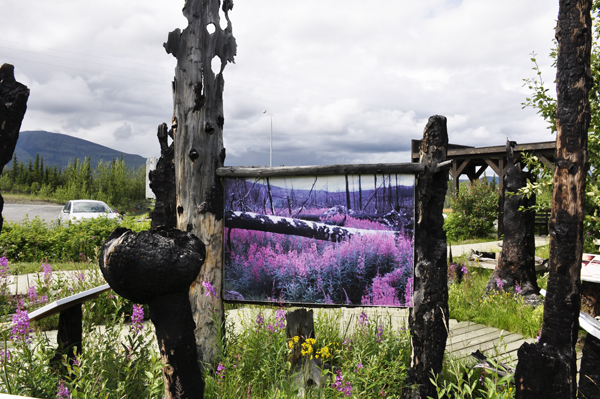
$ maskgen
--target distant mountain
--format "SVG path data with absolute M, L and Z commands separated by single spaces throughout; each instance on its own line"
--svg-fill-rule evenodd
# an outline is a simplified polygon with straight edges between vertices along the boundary
M 100 161 L 109 162 L 115 159 L 120 159 L 122 153 L 126 166 L 136 168 L 146 164 L 146 159 L 138 155 L 124 153 L 89 141 L 62 134 L 43 131 L 21 131 L 19 137 L 15 150 L 18 160 L 26 165 L 30 159 L 34 162 L 37 153 L 41 157 L 43 157 L 44 167 L 56 165 L 63 168 L 69 164 L 76 157 L 82 162 L 86 156 L 90 156 L 90 161 L 92 168 L 96 167 Z M 8 163 L 5 168 L 12 169 L 12 162 Z

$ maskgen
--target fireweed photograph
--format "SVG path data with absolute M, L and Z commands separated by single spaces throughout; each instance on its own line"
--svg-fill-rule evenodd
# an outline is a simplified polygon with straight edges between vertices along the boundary
M 224 299 L 231 301 L 266 302 L 283 302 L 293 304 L 320 304 L 360 306 L 388 306 L 411 307 L 413 294 L 414 210 L 414 176 L 397 174 L 356 174 L 351 175 L 235 178 L 225 178 L 225 237 L 224 241 L 225 273 Z

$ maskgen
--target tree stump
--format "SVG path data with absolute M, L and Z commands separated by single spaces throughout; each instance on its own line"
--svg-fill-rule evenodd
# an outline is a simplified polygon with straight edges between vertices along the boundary
M 505 190 L 509 195 L 505 196 L 504 207 L 503 230 L 504 234 L 502 249 L 498 263 L 487 284 L 486 292 L 514 290 L 518 284 L 521 289 L 521 295 L 537 300 L 539 292 L 535 270 L 535 241 L 534 232 L 535 212 L 527 209 L 536 204 L 535 194 L 528 198 L 516 194 L 519 189 L 526 186 L 527 181 L 536 178 L 529 172 L 525 172 L 517 165 L 519 161 L 513 152 L 517 142 L 507 141 L 506 147 L 507 155 L 507 166 L 504 178 L 505 184 Z
M 447 189 L 449 166 L 442 167 L 439 171 L 435 172 L 437 164 L 445 161 L 448 141 L 446 118 L 442 116 L 432 116 L 426 125 L 420 151 L 420 162 L 426 163 L 426 172 L 417 178 L 415 192 L 415 261 L 414 284 L 414 305 L 410 313 L 410 323 L 412 351 L 408 383 L 418 385 L 415 390 L 406 394 L 416 398 L 436 397 L 436 391 L 430 379 L 441 371 L 448 332 L 449 313 L 448 306 L 447 271 L 447 254 L 446 235 L 443 229 L 443 205 Z
M 4 167 L 12 158 L 19 135 L 20 127 L 26 111 L 29 93 L 29 89 L 24 85 L 16 81 L 14 75 L 14 66 L 9 64 L 3 64 L 0 68 L 0 175 Z M 2 230 L 3 220 L 2 213 L 4 202 L 3 198 L 0 194 L 0 233 Z
M 589 92 L 592 82 L 590 63 L 592 24 L 590 14 L 592 0 L 560 0 L 556 37 L 558 41 L 557 70 L 557 106 L 556 125 L 557 129 L 554 186 L 549 230 L 550 242 L 549 275 L 544 311 L 542 331 L 539 343 L 533 344 L 524 343 L 518 351 L 519 360 L 515 374 L 517 398 L 575 398 L 577 394 L 576 375 L 576 357 L 575 346 L 579 330 L 580 292 L 580 276 L 583 246 L 583 226 L 586 176 L 588 168 L 587 137 L 590 118 Z
M 213 304 L 205 295 L 201 281 L 208 280 L 217 292 L 222 292 L 223 260 L 222 256 L 224 229 L 223 212 L 224 208 L 223 193 L 224 189 L 221 180 L 216 174 L 216 170 L 224 165 L 225 151 L 223 144 L 223 131 L 224 121 L 222 92 L 224 87 L 223 70 L 228 62 L 233 62 L 236 51 L 236 45 L 228 15 L 233 6 L 233 0 L 223 0 L 222 10 L 227 22 L 226 28 L 222 30 L 219 16 L 220 0 L 186 0 L 183 12 L 189 24 L 182 32 L 178 29 L 168 34 L 168 40 L 164 45 L 166 51 L 176 57 L 177 63 L 173 85 L 174 109 L 173 136 L 174 134 L 177 228 L 194 234 L 205 243 L 207 248 L 206 261 L 195 282 L 191 285 L 189 294 L 196 327 L 196 342 L 199 361 L 214 365 L 216 361 L 217 338 L 215 320 L 222 325 L 224 319 L 222 303 L 220 299 Z M 220 65 L 214 72 L 212 67 L 215 56 Z
M 165 398 L 203 398 L 204 390 L 204 380 L 196 355 L 195 327 L 188 295 L 189 287 L 196 278 L 205 258 L 205 248 L 203 243 L 192 234 L 173 229 L 159 229 L 134 233 L 130 230 L 118 227 L 105 241 L 101 250 L 99 262 L 100 268 L 106 280 L 114 291 L 125 298 L 137 303 L 148 303 L 150 312 L 150 317 L 155 326 L 157 340 L 163 364 L 163 376 L 165 383 Z

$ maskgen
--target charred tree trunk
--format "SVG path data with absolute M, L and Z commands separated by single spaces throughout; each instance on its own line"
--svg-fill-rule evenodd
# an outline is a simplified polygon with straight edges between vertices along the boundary
M 24 85 L 16 81 L 14 75 L 14 66 L 7 64 L 3 64 L 0 68 L 0 175 L 4 167 L 12 158 L 19 135 L 20 127 L 26 111 L 29 89 Z M 3 220 L 2 213 L 4 202 L 3 198 L 0 194 L 0 233 L 2 230 Z
M 536 298 L 539 293 L 535 271 L 535 243 L 534 230 L 535 214 L 533 210 L 528 210 L 536 201 L 535 194 L 528 198 L 521 195 L 516 195 L 517 191 L 526 185 L 528 180 L 533 180 L 534 176 L 529 172 L 522 171 L 518 164 L 519 160 L 515 157 L 514 150 L 516 142 L 507 141 L 507 167 L 504 179 L 506 192 L 509 193 L 504 202 L 504 235 L 502 249 L 498 263 L 486 287 L 487 293 L 499 290 L 509 291 L 519 285 L 523 296 Z M 497 281 L 501 282 L 500 286 Z
M 578 399 L 600 399 L 600 339 L 596 338 L 590 332 L 586 337 L 582 355 L 579 382 L 579 386 Z
M 359 196 L 359 201 L 357 210 L 360 211 L 362 211 L 363 210 L 362 205 L 362 189 L 361 180 L 361 176 L 359 173 L 358 178 Z
M 269 179 L 267 176 L 266 180 L 268 192 L 268 196 L 270 205 L 270 210 L 272 215 L 275 215 L 274 206 L 273 204 L 272 193 Z
M 443 229 L 443 207 L 447 186 L 449 166 L 442 167 L 438 172 L 434 172 L 436 165 L 446 160 L 448 140 L 446 118 L 442 116 L 431 116 L 426 126 L 420 152 L 420 162 L 427 164 L 426 172 L 417 178 L 415 192 L 415 248 L 414 305 L 410 314 L 410 323 L 412 351 L 411 358 L 411 368 L 409 372 L 409 383 L 418 385 L 409 397 L 416 398 L 436 397 L 436 391 L 430 379 L 441 371 L 448 332 L 449 313 L 448 307 L 447 272 L 447 254 L 446 235 Z
M 174 122 L 175 172 L 177 211 L 177 227 L 181 230 L 193 233 L 207 245 L 206 261 L 196 280 L 190 287 L 190 300 L 196 326 L 196 342 L 199 360 L 211 364 L 215 362 L 217 342 L 215 322 L 223 323 L 223 308 L 220 300 L 212 306 L 209 298 L 205 297 L 202 281 L 207 279 L 218 293 L 222 291 L 223 261 L 222 257 L 224 228 L 223 213 L 223 200 L 224 190 L 221 180 L 216 174 L 216 169 L 224 165 L 223 129 L 224 121 L 222 96 L 224 85 L 223 71 L 228 61 L 232 63 L 236 52 L 236 44 L 228 14 L 233 6 L 232 0 L 223 0 L 222 9 L 228 25 L 222 30 L 219 15 L 220 0 L 186 0 L 183 10 L 189 25 L 182 31 L 177 29 L 169 34 L 165 50 L 177 58 L 177 65 L 173 84 L 174 98 Z M 220 61 L 220 67 L 213 71 L 212 62 L 215 57 Z
M 590 12 L 592 4 L 591 0 L 560 0 L 559 13 L 556 35 L 558 42 L 557 69 L 556 162 L 552 208 L 549 228 L 550 242 L 549 274 L 541 337 L 538 344 L 523 344 L 518 352 L 519 361 L 516 371 L 517 398 L 575 398 L 577 389 L 576 382 L 576 355 L 575 348 L 579 327 L 578 319 L 580 308 L 580 273 L 582 258 L 584 205 L 586 174 L 588 169 L 587 134 L 590 121 L 590 109 L 588 93 L 592 83 L 590 67 L 591 38 L 592 26 Z
M 346 173 L 345 177 L 346 195 L 347 210 L 349 211 L 351 208 L 350 192 L 349 187 L 348 175 Z
M 225 211 L 225 220 L 227 228 L 235 228 L 299 236 L 321 240 L 335 242 L 340 242 L 355 235 L 384 234 L 397 234 L 393 231 L 389 230 L 371 230 L 334 226 L 323 223 L 314 222 L 291 218 L 287 218 L 278 216 L 272 217 L 268 215 L 246 212 L 239 212 Z
M 204 379 L 197 358 L 195 333 L 195 326 L 188 294 L 190 285 L 195 281 L 205 258 L 205 246 L 196 236 L 179 230 L 162 228 L 136 233 L 124 228 L 118 228 L 105 240 L 100 253 L 99 266 L 107 282 L 116 293 L 136 303 L 148 303 L 150 312 L 150 317 L 156 329 L 157 341 L 161 356 L 166 399 L 185 398 L 204 398 Z
M 173 140 L 173 130 L 168 131 L 165 122 L 158 127 L 157 134 L 161 149 L 161 154 L 155 170 L 149 172 L 150 187 L 154 193 L 156 198 L 154 211 L 152 215 L 152 229 L 161 226 L 172 228 L 176 228 L 176 208 L 175 183 L 174 152 L 173 143 L 168 146 L 168 139 L 169 135 Z

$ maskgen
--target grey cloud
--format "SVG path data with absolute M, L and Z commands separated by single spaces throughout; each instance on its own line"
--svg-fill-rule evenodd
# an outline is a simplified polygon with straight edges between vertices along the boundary
M 118 140 L 125 140 L 130 138 L 133 136 L 131 124 L 125 123 L 119 127 L 113 132 L 113 136 Z

